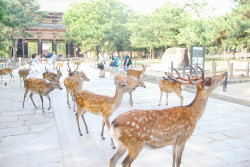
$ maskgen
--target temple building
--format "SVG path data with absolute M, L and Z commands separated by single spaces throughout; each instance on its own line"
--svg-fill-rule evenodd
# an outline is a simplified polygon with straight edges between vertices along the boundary
M 22 38 L 18 40 L 17 57 L 31 57 L 32 54 L 41 54 L 43 57 L 47 53 L 55 52 L 58 55 L 62 55 L 63 57 L 67 56 L 76 57 L 82 56 L 80 53 L 80 49 L 72 43 L 69 39 L 64 39 L 63 35 L 66 31 L 66 29 L 62 23 L 62 16 L 69 6 L 70 3 L 75 0 L 36 0 L 40 6 L 40 10 L 48 12 L 47 18 L 44 18 L 42 23 L 36 26 L 30 27 L 26 32 L 32 35 L 31 37 Z

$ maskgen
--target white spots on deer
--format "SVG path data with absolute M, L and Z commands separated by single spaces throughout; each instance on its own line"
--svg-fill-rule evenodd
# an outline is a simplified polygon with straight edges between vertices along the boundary
M 130 123 L 130 121 L 129 121 L 125 124 L 129 125 Z

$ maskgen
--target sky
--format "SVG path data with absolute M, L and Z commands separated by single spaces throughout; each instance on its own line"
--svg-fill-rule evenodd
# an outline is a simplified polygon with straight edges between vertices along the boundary
M 153 12 L 153 10 L 160 7 L 164 4 L 170 0 L 119 0 L 122 2 L 128 5 L 133 9 L 141 13 L 145 14 Z M 214 7 L 216 11 L 214 12 L 219 15 L 219 14 L 223 14 L 230 11 L 230 7 L 232 4 L 230 0 L 209 0 L 210 5 Z M 169 1 L 178 2 L 180 3 L 186 0 L 171 0 Z

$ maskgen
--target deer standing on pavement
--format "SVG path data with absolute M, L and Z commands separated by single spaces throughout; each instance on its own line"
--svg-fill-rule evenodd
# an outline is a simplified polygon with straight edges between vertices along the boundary
M 173 160 L 172 167 L 180 166 L 182 154 L 185 146 L 185 144 L 194 131 L 198 121 L 204 113 L 208 99 L 211 93 L 225 78 L 225 74 L 221 74 L 211 77 L 204 78 L 204 71 L 199 67 L 198 67 L 202 72 L 202 76 L 199 78 L 194 68 L 195 77 L 186 79 L 180 76 L 178 72 L 178 78 L 167 76 L 173 81 L 185 85 L 189 84 L 196 85 L 197 89 L 196 96 L 192 103 L 186 106 L 181 106 L 158 110 L 143 110 L 139 109 L 130 111 L 120 115 L 111 123 L 110 134 L 118 143 L 118 148 L 113 156 L 110 160 L 110 167 L 115 167 L 118 161 L 127 150 L 128 152 L 127 156 L 122 162 L 122 167 L 130 167 L 132 162 L 134 161 L 145 145 L 148 145 L 156 148 L 160 148 L 165 146 L 172 145 L 173 147 Z
M 53 80 L 52 77 L 59 80 L 59 79 L 62 75 L 62 73 L 60 69 L 61 68 L 56 68 L 57 72 L 57 74 L 53 73 L 54 72 L 49 72 L 45 71 L 43 74 L 43 79 L 46 80 L 50 81 Z
M 171 79 L 166 79 L 163 77 L 165 79 L 160 80 L 159 84 L 160 92 L 161 90 L 159 105 L 158 103 L 159 107 L 161 104 L 162 96 L 163 92 L 166 92 L 166 105 L 168 105 L 168 93 L 175 92 L 180 99 L 180 104 L 182 107 L 183 103 L 183 98 L 181 94 L 182 91 L 181 84 L 177 82 L 171 82 Z M 168 75 L 172 76 L 172 74 L 166 73 L 165 73 L 168 77 Z
M 23 65 L 24 69 L 21 69 L 18 71 L 20 79 L 20 89 L 21 87 L 21 82 L 23 78 L 23 84 L 24 82 L 24 81 L 27 77 L 29 74 L 31 70 L 31 66 L 30 65 L 28 69 L 26 69 Z
M 25 98 L 28 92 L 31 91 L 30 97 L 35 108 L 37 108 L 33 100 L 33 94 L 39 94 L 39 95 L 41 99 L 42 105 L 42 109 L 44 113 L 43 102 L 43 96 L 46 96 L 49 100 L 49 106 L 48 110 L 52 109 L 51 108 L 51 101 L 49 95 L 49 93 L 55 89 L 55 88 L 61 90 L 62 90 L 62 87 L 60 85 L 59 78 L 56 78 L 52 76 L 49 76 L 52 78 L 50 83 L 47 82 L 42 79 L 33 78 L 29 78 L 25 79 L 24 84 L 25 86 L 25 90 L 23 104 L 23 109 L 24 107 Z M 45 69 L 48 75 L 50 75 L 48 71 L 45 66 Z
M 127 77 L 127 78 L 126 81 L 127 79 L 127 84 L 134 88 L 134 90 L 138 87 L 140 86 L 141 87 L 146 88 L 145 83 L 144 85 L 144 81 L 145 75 L 140 77 L 138 78 L 140 79 L 134 79 L 130 77 Z M 126 77 L 126 76 L 124 76 L 120 74 L 116 74 L 115 77 L 118 81 L 121 81 L 125 79 Z M 129 100 L 131 107 L 133 104 L 132 93 L 133 91 L 129 91 L 131 92 L 128 92 L 130 96 L 130 102 Z
M 10 80 L 10 82 L 12 77 L 13 79 L 13 83 L 14 81 L 14 77 L 13 73 L 12 75 L 13 71 L 11 68 L 8 68 L 0 70 L 1 80 L 2 83 L 2 75 L 7 75 L 8 73 L 11 77 Z
M 70 108 L 71 108 L 70 106 L 69 99 L 69 95 L 70 91 L 73 95 L 77 92 L 81 90 L 82 90 L 83 82 L 84 81 L 89 81 L 89 79 L 86 75 L 85 73 L 76 71 L 73 76 L 69 76 L 65 78 L 64 83 L 66 89 L 67 95 L 67 103 L 69 107 Z M 75 110 L 75 102 L 74 103 L 74 112 Z M 71 97 L 73 97 L 73 101 L 76 101 L 74 100 L 74 96 Z
M 88 128 L 84 118 L 84 115 L 87 111 L 93 114 L 100 115 L 101 115 L 103 119 L 101 135 L 102 139 L 105 139 L 103 135 L 104 127 L 105 124 L 109 130 L 110 127 L 109 118 L 117 108 L 121 105 L 124 93 L 128 92 L 133 90 L 135 88 L 133 88 L 127 84 L 126 80 L 121 81 L 121 82 L 115 79 L 116 91 L 115 96 L 113 97 L 106 96 L 93 93 L 85 90 L 79 91 L 79 92 L 75 94 L 75 100 L 77 105 L 76 122 L 77 120 L 78 129 L 80 136 L 82 136 L 82 132 L 81 132 L 79 124 L 79 116 L 82 116 L 83 121 L 85 125 L 86 134 L 87 132 L 88 134 Z M 111 142 L 112 148 L 115 148 L 112 138 L 111 137 Z

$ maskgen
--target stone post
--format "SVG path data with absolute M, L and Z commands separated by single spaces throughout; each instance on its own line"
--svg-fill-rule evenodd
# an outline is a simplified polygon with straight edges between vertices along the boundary
M 246 69 L 246 77 L 249 77 L 249 62 L 247 62 Z
M 183 79 L 185 76 L 185 65 L 186 67 L 185 62 L 183 62 L 182 65 L 183 75 Z
M 230 79 L 233 79 L 233 63 L 230 63 Z
M 171 74 L 173 74 L 173 61 L 171 61 Z
M 213 76 L 217 75 L 216 74 L 216 62 L 214 62 L 213 69 Z

